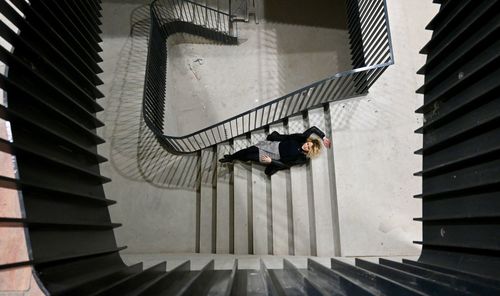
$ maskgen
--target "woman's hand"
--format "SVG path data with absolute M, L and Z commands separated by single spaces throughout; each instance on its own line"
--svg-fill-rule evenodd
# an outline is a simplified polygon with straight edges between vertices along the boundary
M 269 164 L 273 161 L 272 160 L 268 155 L 262 155 L 260 158 L 260 162 L 264 164 Z
M 330 148 L 331 147 L 331 143 L 330 139 L 329 139 L 326 137 L 323 138 L 323 143 L 326 148 Z

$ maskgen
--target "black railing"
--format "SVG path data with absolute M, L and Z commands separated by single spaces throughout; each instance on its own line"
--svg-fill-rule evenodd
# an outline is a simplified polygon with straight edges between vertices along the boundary
M 167 136 L 163 135 L 166 92 L 166 69 L 167 56 L 166 39 L 171 35 L 180 32 L 184 32 L 200 36 L 226 44 L 236 44 L 237 40 L 235 33 L 237 29 L 236 24 L 232 25 L 230 21 L 230 16 L 213 8 L 190 1 L 184 0 L 155 0 L 151 5 L 151 19 L 150 34 L 143 103 L 143 114 L 146 124 L 156 136 L 162 145 L 170 151 L 180 153 L 187 153 L 195 151 L 180 150 L 178 145 Z
M 236 31 L 231 28 L 230 15 L 187 0 L 157 0 L 151 4 L 151 15 L 150 44 L 146 74 L 143 115 L 147 125 L 154 132 L 161 144 L 173 153 L 192 153 L 283 120 L 288 117 L 313 107 L 337 100 L 353 97 L 365 94 L 386 68 L 394 63 L 389 25 L 385 0 L 346 0 L 347 14 L 353 70 L 342 72 L 304 87 L 260 106 L 198 131 L 184 136 L 171 136 L 163 134 L 165 106 L 166 64 L 167 49 L 166 40 L 172 33 L 185 32 L 202 36 L 228 44 L 236 44 Z

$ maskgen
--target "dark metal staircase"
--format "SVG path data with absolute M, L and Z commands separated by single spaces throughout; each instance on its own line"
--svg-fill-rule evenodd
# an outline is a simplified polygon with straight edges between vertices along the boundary
M 200 270 L 191 270 L 189 260 L 166 273 L 165 261 L 144 270 L 141 263 L 128 266 L 121 260 L 113 231 L 119 224 L 111 223 L 107 207 L 115 202 L 105 198 L 102 184 L 111 180 L 100 174 L 99 165 L 107 159 L 98 154 L 96 146 L 104 141 L 96 133 L 96 129 L 104 124 L 95 116 L 102 109 L 96 100 L 103 95 L 97 90 L 99 67 L 99 34 L 100 0 L 76 1 L 30 0 L 30 4 L 22 0 L 0 1 L 0 11 L 19 30 L 19 34 L 0 21 L 0 35 L 15 48 L 11 52 L 0 46 L 0 61 L 8 66 L 8 73 L 0 74 L 0 86 L 7 94 L 7 99 L 0 107 L 0 117 L 9 123 L 12 138 L 0 140 L 0 151 L 15 156 L 18 173 L 16 177 L 0 176 L 0 187 L 17 190 L 23 205 L 23 218 L 0 217 L 0 227 L 25 227 L 30 257 L 28 261 L 6 263 L 0 266 L 1 272 L 24 266 L 32 266 L 45 292 L 52 295 L 400 295 L 496 295 L 500 293 L 499 187 L 500 183 L 499 50 L 499 1 L 443 1 L 441 10 L 428 26 L 436 32 L 424 50 L 428 55 L 427 63 L 419 72 L 426 75 L 425 86 L 418 90 L 424 94 L 424 105 L 417 111 L 424 114 L 425 124 L 418 132 L 424 133 L 423 160 L 423 192 L 416 197 L 423 199 L 423 217 L 416 220 L 422 221 L 424 232 L 422 254 L 418 261 L 405 260 L 401 263 L 380 258 L 379 264 L 357 259 L 353 265 L 333 258 L 329 268 L 309 258 L 306 269 L 299 269 L 285 259 L 282 269 L 268 269 L 263 261 L 260 270 L 239 269 L 236 260 L 232 270 L 214 270 L 213 260 Z M 9 3 L 24 14 L 23 18 Z
M 499 28 L 500 22 L 499 1 L 443 1 L 440 11 L 427 26 L 435 32 L 421 52 L 427 54 L 427 62 L 418 73 L 425 74 L 425 84 L 417 91 L 424 94 L 424 104 L 416 112 L 424 114 L 424 126 L 416 131 L 424 134 L 423 149 L 416 152 L 423 155 L 423 170 L 417 174 L 423 176 L 423 190 L 421 195 L 423 206 L 423 216 L 417 220 L 423 223 L 422 254 L 418 262 L 442 268 L 445 273 L 458 272 L 472 276 L 483 276 L 492 279 L 499 279 L 500 250 L 499 225 L 500 203 L 498 198 L 500 181 L 500 166 L 499 157 L 500 141 L 499 118 L 500 102 L 499 98 L 500 72 Z

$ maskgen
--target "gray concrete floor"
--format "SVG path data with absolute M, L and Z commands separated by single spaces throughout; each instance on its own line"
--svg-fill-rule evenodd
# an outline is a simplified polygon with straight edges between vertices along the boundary
M 201 38 L 178 34 L 170 38 L 168 43 L 167 98 L 171 98 L 165 111 L 164 134 L 174 136 L 187 135 L 278 98 L 300 88 L 343 71 L 351 69 L 347 31 L 330 28 L 313 27 L 293 24 L 273 23 L 262 21 L 258 25 L 252 22 L 239 24 L 240 45 L 230 46 L 215 44 Z

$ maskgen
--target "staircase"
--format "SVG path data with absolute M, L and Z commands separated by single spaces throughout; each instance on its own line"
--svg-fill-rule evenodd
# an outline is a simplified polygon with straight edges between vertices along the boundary
M 232 17 L 231 20 L 233 22 L 249 22 L 252 15 L 254 16 L 254 20 L 257 25 L 259 22 L 259 0 L 233 0 L 229 2 L 230 6 L 229 12 Z
M 165 114 L 168 97 L 166 93 L 166 70 L 167 52 L 166 39 L 173 34 L 181 32 L 203 37 L 227 45 L 234 45 L 238 43 L 236 23 L 232 17 L 234 15 L 186 0 L 156 0 L 151 3 L 151 19 L 142 113 L 146 124 L 155 135 L 158 141 L 170 154 L 188 154 L 195 153 L 233 139 L 285 121 L 290 117 L 324 105 L 334 101 L 364 95 L 383 72 L 394 63 L 385 0 L 377 0 L 369 6 L 365 0 L 346 0 L 347 24 L 350 42 L 352 70 L 337 73 L 284 95 L 259 106 L 187 135 L 174 136 L 164 133 L 165 129 L 164 117 L 178 116 L 169 112 Z M 226 5 L 230 11 L 232 5 Z
M 316 108 L 308 111 L 301 116 L 293 116 L 284 124 L 272 125 L 269 130 L 258 130 L 245 137 L 240 137 L 229 143 L 220 144 L 214 149 L 205 149 L 201 151 L 200 194 L 199 227 L 199 252 L 204 253 L 264 254 L 287 255 L 340 256 L 339 227 L 334 180 L 333 149 L 322 149 L 321 155 L 306 165 L 293 167 L 289 170 L 280 171 L 270 177 L 265 175 L 263 165 L 255 163 L 246 163 L 222 164 L 216 160 L 224 155 L 252 145 L 265 138 L 268 133 L 275 131 L 282 133 L 301 133 L 310 126 L 316 126 L 324 131 L 331 138 L 331 132 L 329 108 Z
M 79 270 L 78 276 L 71 274 L 66 279 L 65 285 L 72 284 L 71 288 L 55 291 L 51 295 L 124 295 L 128 296 L 145 295 L 497 295 L 500 290 L 499 281 L 476 277 L 469 274 L 411 260 L 403 259 L 403 261 L 382 259 L 377 260 L 334 258 L 284 258 L 280 257 L 266 258 L 235 258 L 198 258 L 166 260 L 143 268 L 143 263 L 137 263 L 121 269 L 111 266 L 102 266 L 99 272 L 90 273 L 87 266 L 70 263 L 67 267 Z
M 103 125 L 94 115 L 102 109 L 96 101 L 103 95 L 94 87 L 102 82 L 95 75 L 101 71 L 98 65 L 100 0 L 75 2 L 47 0 L 11 1 L 0 0 L 0 10 L 11 24 L 2 23 L 1 35 L 15 50 L 2 49 L 0 59 L 10 70 L 0 76 L 1 87 L 8 95 L 0 109 L 0 114 L 7 132 L 0 144 L 1 149 L 19 169 L 11 176 L 0 175 L 0 186 L 14 194 L 7 199 L 19 198 L 23 205 L 20 217 L 0 217 L 1 227 L 9 229 L 22 229 L 26 235 L 29 254 L 26 260 L 1 262 L 1 274 L 29 266 L 43 293 L 49 295 L 409 295 L 500 295 L 498 271 L 498 146 L 498 78 L 498 37 L 498 1 L 474 2 L 443 1 L 443 7 L 432 23 L 436 34 L 424 51 L 429 53 L 429 60 L 421 71 L 426 74 L 425 102 L 420 111 L 425 113 L 427 121 L 420 131 L 424 133 L 424 170 L 418 174 L 423 176 L 424 215 L 420 219 L 424 224 L 423 252 L 418 261 L 406 260 L 402 262 L 380 259 L 378 264 L 365 260 L 346 262 L 335 258 L 322 261 L 308 259 L 306 264 L 286 259 L 271 268 L 267 259 L 240 266 L 241 259 L 228 262 L 233 268 L 218 270 L 214 259 L 200 265 L 194 258 L 167 270 L 166 261 L 145 268 L 142 263 L 127 265 L 121 259 L 113 231 L 119 224 L 111 223 L 107 207 L 115 203 L 105 197 L 102 184 L 111 181 L 99 173 L 99 164 L 107 160 L 96 152 L 96 146 L 104 141 L 94 131 Z M 267 178 L 261 166 L 250 164 L 220 165 L 216 161 L 221 155 L 256 142 L 274 130 L 290 133 L 299 132 L 314 124 L 331 135 L 329 108 L 316 108 L 265 129 L 252 131 L 248 136 L 201 151 L 199 194 L 199 251 L 230 253 L 331 255 L 339 252 L 335 191 L 332 150 L 305 166 L 292 168 Z M 436 79 L 445 73 L 454 73 L 460 68 L 458 78 Z M 458 62 L 469 56 L 473 57 L 469 64 Z M 449 40 L 436 37 L 448 31 Z M 462 51 L 460 46 L 470 46 L 475 50 Z
M 225 24 L 233 20 L 231 15 L 189 1 L 157 0 L 152 3 L 152 28 L 150 38 L 143 113 L 145 122 L 165 149 L 173 153 L 197 153 L 200 159 L 199 170 L 200 182 L 197 186 L 197 218 L 196 251 L 202 253 L 239 254 L 264 254 L 330 256 L 339 256 L 341 247 L 336 194 L 333 150 L 324 151 L 319 158 L 306 165 L 277 173 L 270 178 L 264 174 L 264 165 L 237 163 L 233 165 L 221 164 L 216 161 L 223 156 L 263 140 L 269 132 L 276 130 L 283 133 L 300 133 L 314 124 L 331 136 L 329 102 L 366 93 L 369 87 L 393 61 L 384 1 L 378 1 L 372 6 L 365 1 L 347 1 L 353 66 L 359 70 L 340 73 L 302 88 L 259 107 L 236 116 L 187 136 L 173 137 L 163 134 L 164 116 L 176 116 L 162 113 L 165 107 L 165 72 L 159 65 L 164 65 L 167 53 L 165 39 L 175 32 L 183 32 L 199 35 L 228 44 L 235 44 L 236 38 Z M 206 21 L 220 18 L 224 21 L 211 24 Z M 212 13 L 212 17 L 205 17 L 198 11 Z M 368 25 L 373 22 L 377 25 L 372 29 Z

